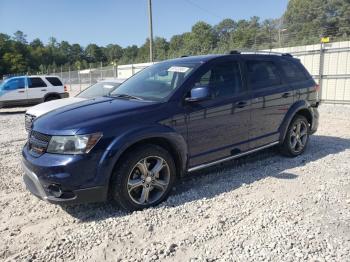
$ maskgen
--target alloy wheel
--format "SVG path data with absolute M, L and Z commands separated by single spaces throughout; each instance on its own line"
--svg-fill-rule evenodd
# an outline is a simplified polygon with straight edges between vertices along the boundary
M 168 188 L 170 181 L 170 170 L 169 166 L 166 161 L 162 158 L 157 156 L 149 156 L 138 161 L 136 165 L 132 169 L 128 177 L 127 186 L 127 190 L 129 195 L 133 202 L 140 205 L 148 205 L 153 203 L 159 200 L 164 194 Z
M 298 152 L 302 151 L 306 144 L 308 139 L 308 128 L 307 124 L 303 121 L 298 121 L 300 122 L 295 123 L 292 128 L 290 138 L 290 144 L 293 151 Z

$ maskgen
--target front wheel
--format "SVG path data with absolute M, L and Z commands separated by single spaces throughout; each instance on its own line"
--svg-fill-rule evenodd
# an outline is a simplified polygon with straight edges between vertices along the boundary
M 174 161 L 169 152 L 161 147 L 154 145 L 143 145 L 126 154 L 118 163 L 113 175 L 110 189 L 112 201 L 116 202 L 120 206 L 126 210 L 131 211 L 138 210 L 157 205 L 165 199 L 169 194 L 175 181 L 176 171 Z
M 298 115 L 293 119 L 293 120 L 290 125 L 287 132 L 285 139 L 281 146 L 281 151 L 284 155 L 292 157 L 298 156 L 304 152 L 308 143 L 310 132 L 310 128 L 309 124 L 307 120 L 304 116 Z

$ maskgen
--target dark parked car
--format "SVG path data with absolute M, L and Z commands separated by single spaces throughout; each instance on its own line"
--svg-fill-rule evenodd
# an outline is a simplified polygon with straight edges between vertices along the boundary
M 167 197 L 176 179 L 189 172 L 197 170 L 273 146 L 279 146 L 283 154 L 293 157 L 303 153 L 309 140 L 309 135 L 315 132 L 318 126 L 318 86 L 299 61 L 288 54 L 273 55 L 232 52 L 228 55 L 214 55 L 187 57 L 161 62 L 145 69 L 127 80 L 108 96 L 88 100 L 63 107 L 48 113 L 34 121 L 27 143 L 23 149 L 24 180 L 28 189 L 38 197 L 52 203 L 74 203 L 103 201 L 110 199 L 126 209 L 135 210 L 156 205 Z

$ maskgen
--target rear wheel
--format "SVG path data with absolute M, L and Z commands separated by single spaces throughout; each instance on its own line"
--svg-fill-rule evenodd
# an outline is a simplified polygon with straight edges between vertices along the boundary
M 59 97 L 55 96 L 50 96 L 46 97 L 44 101 L 46 102 L 54 100 L 61 99 Z
M 131 151 L 119 161 L 120 165 L 116 169 L 113 175 L 110 192 L 112 200 L 128 211 L 138 210 L 157 205 L 161 202 L 169 195 L 174 183 L 176 175 L 176 171 L 174 161 L 168 151 L 158 146 L 152 145 L 144 145 Z
M 308 143 L 309 139 L 310 132 L 310 128 L 309 124 L 307 120 L 304 116 L 298 115 L 293 119 L 293 120 L 290 125 L 283 143 L 281 146 L 281 152 L 285 155 L 292 157 L 298 156 L 304 152 Z

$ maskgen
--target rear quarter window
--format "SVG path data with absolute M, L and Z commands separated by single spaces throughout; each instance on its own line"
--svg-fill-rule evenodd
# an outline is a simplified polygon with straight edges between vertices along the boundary
M 63 86 L 62 82 L 56 77 L 46 77 L 46 80 L 50 82 L 53 86 Z
M 308 77 L 304 70 L 302 65 L 298 62 L 290 61 L 285 59 L 281 59 L 280 62 L 280 67 L 285 77 L 288 82 L 295 82 L 304 81 L 308 79 Z
M 280 85 L 282 83 L 278 70 L 277 66 L 271 61 L 255 60 L 251 60 L 246 62 L 247 67 L 248 81 L 250 86 L 253 90 L 256 89 L 268 88 L 274 86 Z

